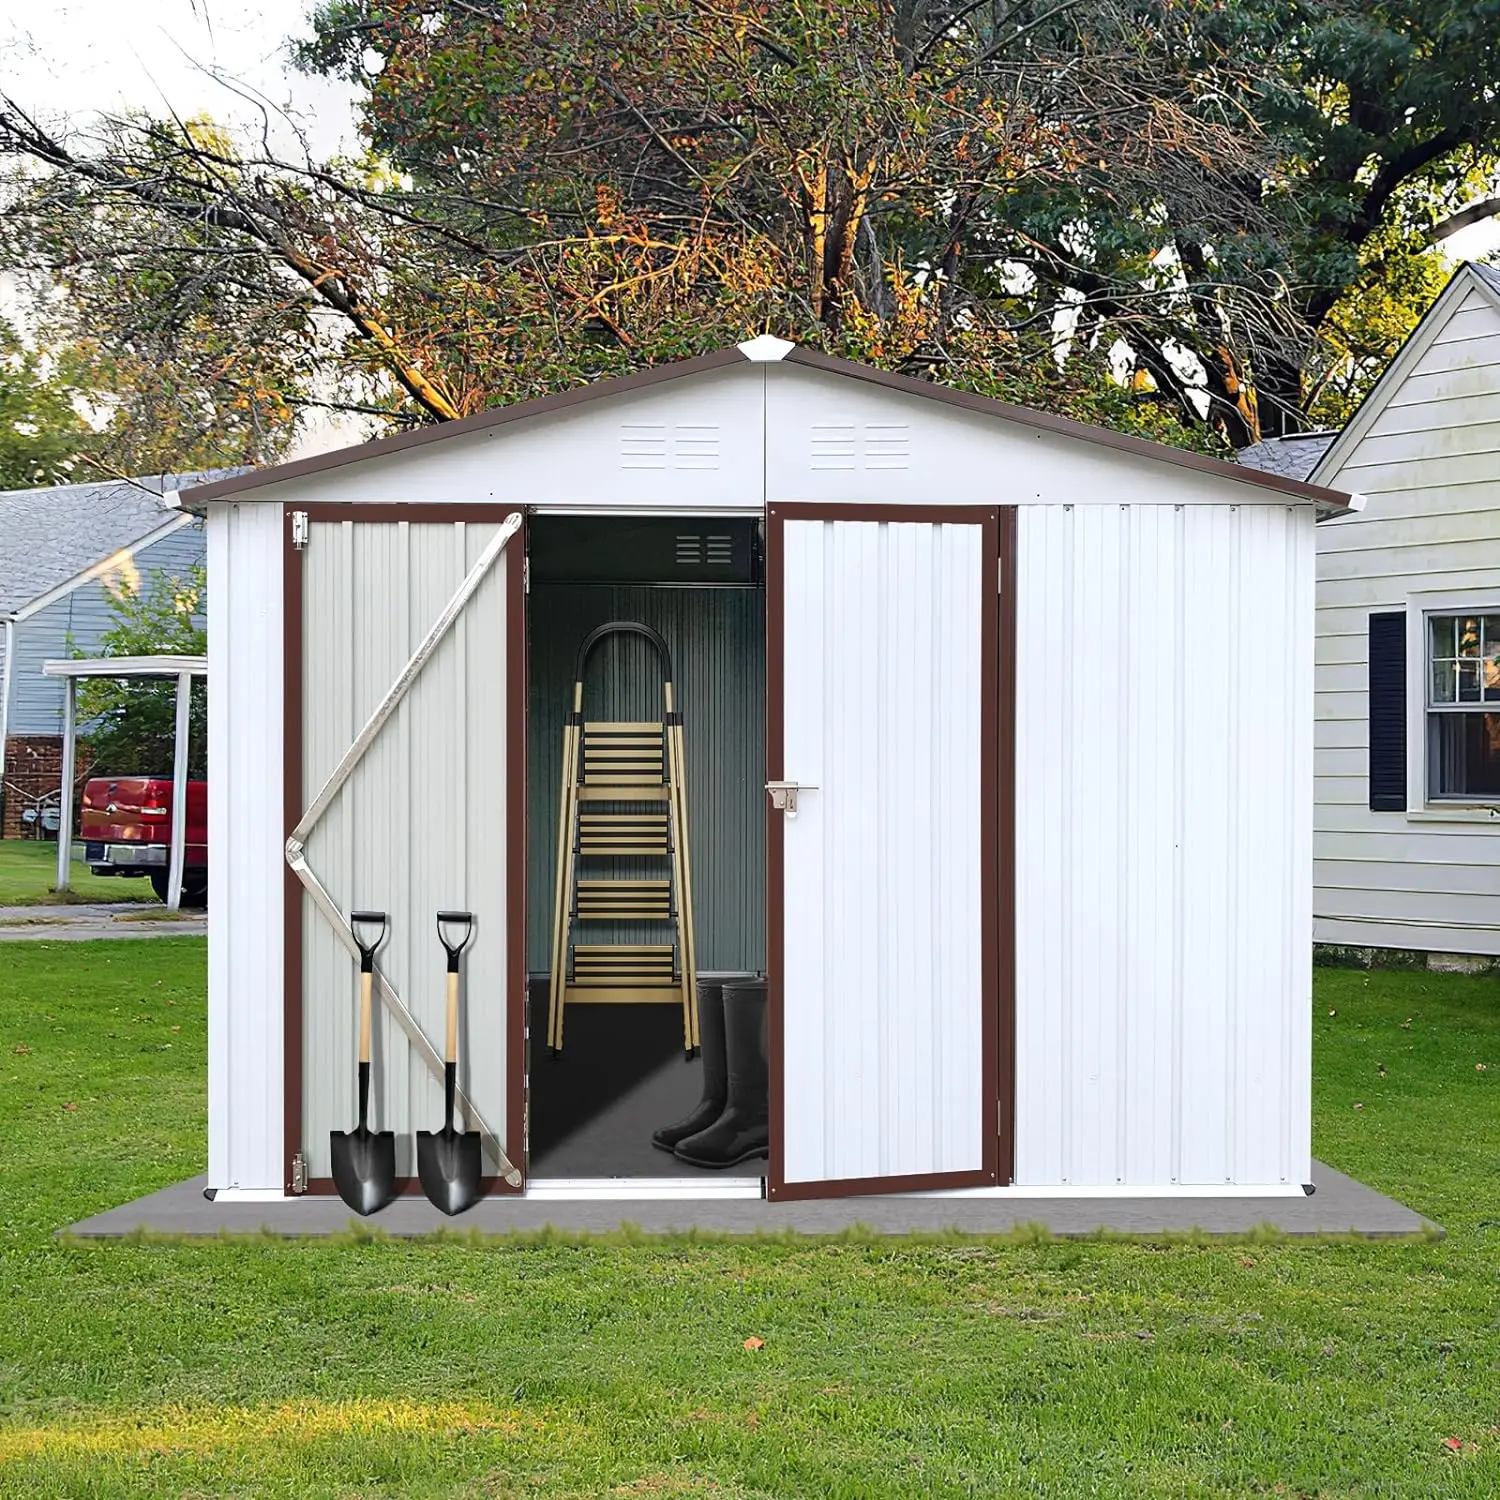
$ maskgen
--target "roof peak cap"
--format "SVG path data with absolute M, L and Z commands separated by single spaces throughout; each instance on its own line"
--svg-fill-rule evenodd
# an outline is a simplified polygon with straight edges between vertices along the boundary
M 738 344 L 738 348 L 745 358 L 753 362 L 774 362 L 783 360 L 796 346 L 793 341 L 785 340 L 767 333 Z

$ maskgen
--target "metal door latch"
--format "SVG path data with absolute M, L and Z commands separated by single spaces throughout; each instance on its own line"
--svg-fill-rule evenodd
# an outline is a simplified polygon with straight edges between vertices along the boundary
M 310 528 L 308 512 L 300 510 L 292 511 L 291 522 L 291 538 L 294 549 L 301 550 L 307 546 L 310 538 Z
M 291 1189 L 294 1194 L 304 1194 L 307 1190 L 307 1167 L 306 1160 L 303 1154 L 299 1152 L 292 1157 Z
M 765 783 L 765 788 L 771 798 L 773 807 L 777 810 L 783 811 L 788 819 L 797 817 L 797 800 L 799 791 L 817 789 L 814 784 L 801 783 L 793 781 L 774 781 Z

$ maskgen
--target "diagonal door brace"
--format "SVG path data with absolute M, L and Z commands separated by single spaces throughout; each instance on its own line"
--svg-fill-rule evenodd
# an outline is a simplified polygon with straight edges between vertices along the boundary
M 410 688 L 429 659 L 522 523 L 521 512 L 509 514 L 359 733 L 286 841 L 285 854 L 288 865 L 350 956 L 358 957 L 358 947 L 346 917 L 306 861 L 304 848 L 311 833 Z M 377 993 L 435 1079 L 444 1080 L 445 1062 L 384 974 L 377 969 L 375 976 Z M 522 1175 L 507 1156 L 503 1145 L 461 1088 L 454 1097 L 465 1118 L 477 1127 L 505 1182 L 519 1187 Z

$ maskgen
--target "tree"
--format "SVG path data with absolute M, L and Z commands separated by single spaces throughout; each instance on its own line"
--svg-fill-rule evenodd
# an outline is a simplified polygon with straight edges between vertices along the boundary
M 176 698 L 175 680 L 88 678 L 78 685 L 78 713 L 89 740 L 95 775 L 169 775 L 174 764 Z M 206 580 L 203 567 L 195 566 L 183 577 L 155 570 L 139 589 L 122 582 L 110 605 L 111 623 L 101 637 L 102 655 L 108 657 L 163 654 L 202 655 L 206 652 L 206 634 L 201 613 Z M 206 688 L 194 686 L 189 713 L 189 775 L 200 778 L 206 774 L 207 722 Z
M 75 405 L 75 393 L 65 380 L 46 370 L 39 354 L 26 348 L 11 326 L 0 319 L 0 488 L 22 488 L 66 482 L 78 467 L 81 459 L 92 450 L 94 434 Z
M 1487 211 L 1500 93 L 1488 85 L 1499 0 L 1460 9 L 1431 0 L 899 0 L 590 0 L 541 10 L 508 0 L 328 0 L 298 54 L 303 66 L 358 81 L 368 154 L 356 164 L 277 159 L 263 141 L 235 146 L 200 123 L 116 120 L 92 141 L 57 133 L 0 96 L 0 149 L 26 162 L 0 255 L 64 277 L 72 303 L 112 349 L 143 350 L 210 414 L 224 412 L 245 453 L 273 446 L 278 421 L 315 401 L 369 412 L 393 424 L 439 420 L 770 330 L 883 365 L 1196 443 L 1243 443 L 1355 395 L 1390 338 L 1364 339 L 1360 321 L 1401 267 L 1383 312 L 1393 334 L 1431 282 L 1430 248 L 1458 218 Z M 1112 358 L 1131 367 L 1125 387 L 1108 376 Z

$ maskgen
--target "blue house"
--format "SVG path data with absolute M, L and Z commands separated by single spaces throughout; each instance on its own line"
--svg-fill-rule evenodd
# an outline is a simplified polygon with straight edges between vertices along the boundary
M 8 838 L 46 826 L 39 815 L 59 788 L 64 688 L 61 681 L 42 675 L 42 663 L 77 651 L 95 655 L 111 622 L 110 603 L 123 587 L 144 588 L 156 572 L 178 577 L 206 561 L 202 521 L 169 507 L 163 495 L 237 470 L 213 474 L 169 475 L 0 492 L 0 787 L 3 791 L 3 834 Z

